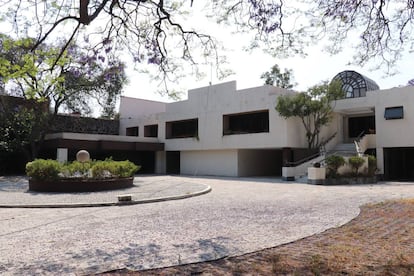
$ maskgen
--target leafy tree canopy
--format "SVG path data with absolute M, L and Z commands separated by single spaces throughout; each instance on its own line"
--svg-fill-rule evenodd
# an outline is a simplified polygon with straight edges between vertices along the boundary
M 292 88 L 297 84 L 293 82 L 293 71 L 291 70 L 286 69 L 282 72 L 277 64 L 275 64 L 271 69 L 269 72 L 266 72 L 261 75 L 261 79 L 263 79 L 267 85 L 273 85 L 281 88 L 290 89 Z
M 47 126 L 48 118 L 48 114 L 44 112 L 45 103 L 39 103 L 36 101 L 27 101 L 23 103 L 19 98 L 0 96 L 0 152 L 23 152 L 29 160 L 37 154 L 37 150 L 36 143 L 39 139 Z
M 343 98 L 343 93 L 340 82 L 331 82 L 329 85 L 327 81 L 321 84 L 313 86 L 304 93 L 299 93 L 292 95 L 282 95 L 278 97 L 278 101 L 276 107 L 276 109 L 281 116 L 285 118 L 297 117 L 300 118 L 306 132 L 306 136 L 308 144 L 308 148 L 318 148 L 321 143 L 319 135 L 323 126 L 327 125 L 331 119 L 332 107 L 331 103 L 337 99 Z
M 1 14 L 0 18 L 9 22 L 20 37 L 33 33 L 38 34 L 33 49 L 47 41 L 63 40 L 60 57 L 74 40 L 80 43 L 81 39 L 90 42 L 95 50 L 109 43 L 114 51 L 129 52 L 134 61 L 141 64 L 153 64 L 159 70 L 155 77 L 165 84 L 186 74 L 184 64 L 191 65 L 194 72 L 198 73 L 197 64 L 214 61 L 217 65 L 223 61 L 218 53 L 220 49 L 217 42 L 211 35 L 200 32 L 198 26 L 194 26 L 197 21 L 197 15 L 192 21 L 188 20 L 196 11 L 208 16 L 219 23 L 234 27 L 236 32 L 247 32 L 253 35 L 250 47 L 259 47 L 276 56 L 286 56 L 290 54 L 305 54 L 307 45 L 319 42 L 325 38 L 330 43 L 328 49 L 334 53 L 340 52 L 349 39 L 356 48 L 355 63 L 364 64 L 371 59 L 390 66 L 401 57 L 403 50 L 412 50 L 414 39 L 413 32 L 414 6 L 411 1 L 369 0 L 364 1 L 302 0 L 293 1 L 279 0 L 212 0 L 204 1 L 182 0 L 157 1 L 143 0 L 78 0 L 44 1 L 22 0 L 14 1 L 0 0 Z
M 115 105 L 122 91 L 123 85 L 127 82 L 124 70 L 124 64 L 113 56 L 107 48 L 99 52 L 95 51 L 88 51 L 72 44 L 68 46 L 64 53 L 60 56 L 61 45 L 39 45 L 34 51 L 30 50 L 36 42 L 35 39 L 30 38 L 14 39 L 5 35 L 0 35 L 0 70 L 2 81 L 9 85 L 8 93 L 28 99 L 35 99 L 49 102 L 55 113 L 65 110 L 75 112 L 79 112 L 85 115 L 91 113 L 91 100 L 95 100 L 102 108 L 105 117 L 113 117 L 115 112 Z
M 61 111 L 79 112 L 84 115 L 91 114 L 93 103 L 98 103 L 102 108 L 102 118 L 115 118 L 116 105 L 126 81 L 123 63 L 113 56 L 107 46 L 99 51 L 89 51 L 72 44 L 68 45 L 63 53 L 60 52 L 61 44 L 51 45 L 42 44 L 32 50 L 36 40 L 31 38 L 14 39 L 5 35 L 0 35 L 0 75 L 2 82 L 6 84 L 6 90 L 7 94 L 21 97 L 28 101 L 23 101 L 6 97 L 1 97 L 0 111 L 0 152 L 21 151 L 25 152 L 29 160 L 36 157 L 38 149 L 48 131 L 54 115 Z M 54 110 L 50 114 L 49 110 Z

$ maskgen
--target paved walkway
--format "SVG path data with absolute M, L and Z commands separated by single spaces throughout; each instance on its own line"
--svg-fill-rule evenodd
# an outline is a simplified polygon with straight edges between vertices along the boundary
M 287 183 L 277 179 L 227 178 L 209 178 L 154 176 L 145 178 L 146 181 L 182 182 L 212 186 L 212 191 L 204 195 L 181 200 L 159 202 L 148 204 L 91 208 L 46 208 L 40 209 L 0 208 L 0 275 L 26 275 L 41 274 L 52 275 L 73 274 L 80 275 L 124 268 L 141 269 L 166 266 L 215 259 L 226 256 L 238 255 L 290 242 L 344 224 L 359 214 L 359 205 L 371 202 L 410 197 L 414 197 L 414 183 L 383 183 L 374 185 L 344 186 L 316 186 L 299 183 Z
M 90 193 L 43 193 L 28 191 L 28 180 L 24 177 L 0 177 L 0 208 L 9 208 L 13 207 L 22 208 L 40 208 L 63 207 L 95 207 L 156 202 L 161 201 L 180 199 L 196 196 L 209 192 L 211 188 L 205 184 L 189 182 L 183 179 L 151 177 L 143 176 L 134 179 L 134 186 L 131 188 L 109 191 L 105 191 Z M 126 202 L 118 202 L 118 195 L 127 195 L 132 195 L 132 201 Z

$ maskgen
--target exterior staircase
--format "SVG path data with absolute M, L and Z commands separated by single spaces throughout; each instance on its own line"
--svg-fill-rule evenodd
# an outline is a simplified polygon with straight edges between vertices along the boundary
M 344 143 L 338 144 L 333 148 L 327 152 L 323 151 L 316 155 L 311 157 L 311 159 L 304 160 L 304 162 L 300 162 L 290 167 L 282 167 L 282 175 L 284 180 L 295 180 L 295 178 L 301 178 L 307 175 L 307 168 L 313 166 L 314 163 L 318 162 L 324 164 L 327 156 L 334 155 L 339 155 L 344 157 L 357 156 L 362 156 L 366 149 L 371 148 L 375 148 L 376 142 L 375 134 L 369 134 L 357 138 L 353 143 Z
M 282 167 L 282 175 L 284 180 L 295 180 L 295 178 L 300 178 L 307 175 L 307 171 L 308 167 L 312 167 L 314 163 L 320 162 L 324 163 L 325 158 L 330 155 L 340 155 L 346 157 L 358 155 L 359 147 L 358 143 L 341 143 L 343 144 L 338 144 L 331 150 L 327 152 L 321 152 L 313 157 L 313 158 L 306 161 L 302 163 L 302 161 L 298 164 L 291 167 Z
M 343 144 L 338 144 L 331 150 L 327 153 L 327 155 L 331 155 L 335 154 L 343 156 L 351 156 L 358 155 L 357 147 L 356 147 L 355 143 L 341 143 Z

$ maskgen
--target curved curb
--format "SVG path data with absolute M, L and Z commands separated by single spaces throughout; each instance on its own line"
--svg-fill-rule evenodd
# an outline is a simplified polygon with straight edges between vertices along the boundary
M 206 188 L 203 190 L 191 193 L 171 196 L 135 200 L 123 202 L 106 202 L 84 203 L 71 203 L 39 204 L 29 204 L 13 205 L 7 204 L 9 205 L 4 205 L 0 204 L 0 208 L 72 208 L 95 207 L 121 206 L 135 205 L 140 204 L 153 203 L 167 201 L 184 199 L 192 197 L 198 196 L 209 193 L 212 189 L 210 186 L 206 185 Z

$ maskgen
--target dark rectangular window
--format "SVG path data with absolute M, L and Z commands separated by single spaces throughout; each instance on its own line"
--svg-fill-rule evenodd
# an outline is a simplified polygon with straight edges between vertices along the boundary
M 158 137 L 158 125 L 147 125 L 145 126 L 144 127 L 144 137 Z
M 397 107 L 389 107 L 385 108 L 384 117 L 386 120 L 397 119 L 402 119 L 403 117 L 403 106 L 399 106 Z
M 177 138 L 198 137 L 198 119 L 191 119 L 187 120 L 177 121 L 166 122 L 166 138 L 168 139 Z
M 269 132 L 269 110 L 263 111 L 258 111 L 246 113 L 232 114 L 223 115 L 223 135 L 245 134 L 252 133 L 256 133 Z
M 128 127 L 130 128 L 126 128 L 126 136 L 138 136 L 139 134 L 139 127 Z

